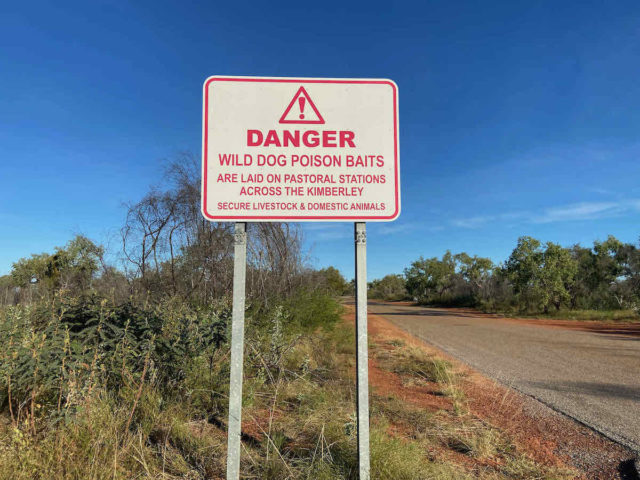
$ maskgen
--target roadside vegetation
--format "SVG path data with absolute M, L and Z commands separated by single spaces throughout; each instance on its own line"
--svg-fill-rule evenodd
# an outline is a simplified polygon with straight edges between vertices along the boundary
M 16 261 L 10 274 L 0 278 L 0 479 L 223 479 L 225 471 L 233 238 L 232 225 L 203 221 L 199 211 L 198 163 L 186 156 L 168 168 L 165 189 L 154 188 L 140 202 L 130 205 L 122 232 L 123 262 L 114 266 L 106 260 L 103 246 L 79 235 L 60 248 Z M 278 479 L 356 479 L 357 471 L 354 376 L 355 344 L 352 325 L 344 321 L 344 308 L 336 299 L 352 288 L 336 269 L 313 270 L 305 266 L 299 230 L 285 224 L 253 224 L 249 227 L 242 468 L 243 478 Z M 424 408 L 407 401 L 397 392 L 372 390 L 372 475 L 374 479 L 571 478 L 573 473 L 559 467 L 541 465 L 517 449 L 508 436 L 469 414 L 459 382 L 461 376 L 445 361 L 404 345 L 401 340 L 385 341 L 374 339 L 370 348 L 380 372 L 443 402 L 438 408 Z
M 448 361 L 427 353 L 418 347 L 405 345 L 401 340 L 382 341 L 380 337 L 373 344 L 373 357 L 379 369 L 401 382 L 391 391 L 374 393 L 372 400 L 376 421 L 386 426 L 387 431 L 401 432 L 411 441 L 405 441 L 409 446 L 406 450 L 427 456 L 432 462 L 428 470 L 422 470 L 418 476 L 397 477 L 389 476 L 380 478 L 491 479 L 511 478 L 524 479 L 565 479 L 576 478 L 577 472 L 565 467 L 543 465 L 535 461 L 516 446 L 508 434 L 487 423 L 470 412 L 462 384 L 464 377 Z M 430 405 L 420 401 L 430 396 L 439 399 Z
M 226 438 L 225 432 L 229 366 L 227 335 L 230 307 L 224 300 L 207 308 L 194 308 L 170 299 L 152 306 L 127 304 L 116 307 L 103 299 L 98 302 L 64 298 L 59 294 L 48 303 L 4 308 L 1 320 L 2 416 L 0 423 L 0 479 L 105 479 L 154 478 L 224 479 Z M 352 325 L 340 321 L 341 305 L 326 293 L 316 293 L 260 310 L 248 309 L 245 370 L 242 478 L 281 479 L 357 479 L 354 374 L 355 344 Z M 379 370 L 402 385 L 399 391 L 372 388 L 372 479 L 574 479 L 576 473 L 561 466 L 542 465 L 517 448 L 507 434 L 473 416 L 467 407 L 460 376 L 448 362 L 398 341 L 372 340 L 371 352 Z M 440 404 L 429 408 L 407 401 L 402 390 L 405 386 L 425 397 L 434 396 Z
M 489 259 L 463 253 L 455 254 L 447 252 L 440 258 L 420 258 L 406 268 L 403 275 L 388 275 L 369 284 L 370 297 L 388 300 L 413 300 L 426 305 L 475 307 L 488 312 L 589 320 L 640 321 L 640 246 L 621 242 L 610 235 L 605 241 L 596 241 L 591 249 L 577 245 L 567 248 L 551 242 L 544 244 L 532 237 L 521 237 L 505 264 L 496 265 Z

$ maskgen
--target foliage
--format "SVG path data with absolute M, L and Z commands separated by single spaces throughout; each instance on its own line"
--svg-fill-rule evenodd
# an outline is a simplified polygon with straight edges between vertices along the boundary
M 368 286 L 368 294 L 370 298 L 388 300 L 388 301 L 403 300 L 408 298 L 408 294 L 405 280 L 402 275 L 390 274 L 381 279 L 370 282 Z
M 296 296 L 287 300 L 285 304 L 286 308 L 289 313 L 289 328 L 295 331 L 312 332 L 320 328 L 329 329 L 335 325 L 339 318 L 342 308 L 340 304 L 330 295 L 323 294 L 311 289 L 303 289 L 298 292 Z
M 318 283 L 322 286 L 331 294 L 340 296 L 349 294 L 351 290 L 350 285 L 337 268 L 330 266 L 315 272 L 315 276 L 318 277 Z
M 147 378 L 156 381 L 169 392 L 180 386 L 189 367 L 190 360 L 220 347 L 226 339 L 226 325 L 229 318 L 228 309 L 219 307 L 204 311 L 190 311 L 172 312 L 169 305 L 159 305 L 152 308 L 142 308 L 130 302 L 115 306 L 102 299 L 92 298 L 60 299 L 34 306 L 20 306 L 3 309 L 0 320 L 0 405 L 6 405 L 17 421 L 29 417 L 32 422 L 37 409 L 67 416 L 89 399 L 94 391 L 99 388 L 115 393 Z
M 227 337 L 231 311 L 229 300 L 224 296 L 206 305 L 186 301 L 177 294 L 157 301 L 135 296 L 119 303 L 93 293 L 74 297 L 62 290 L 51 298 L 0 308 L 0 479 L 67 478 L 107 479 L 152 478 L 224 479 L 229 358 Z M 337 323 L 343 307 L 330 294 L 304 285 L 289 297 L 270 296 L 269 303 L 250 296 L 246 314 L 246 337 L 242 475 L 247 478 L 282 479 L 357 479 L 357 452 L 354 416 L 354 331 L 351 325 Z M 466 423 L 441 438 L 449 423 L 434 420 L 428 426 L 422 420 L 402 429 L 413 429 L 404 438 L 396 434 L 392 424 L 411 414 L 406 403 L 399 402 L 372 417 L 371 472 L 375 479 L 477 478 L 464 462 L 453 464 L 450 453 L 468 445 L 468 458 L 498 458 L 515 468 L 521 465 L 511 445 L 480 427 L 472 431 L 451 364 L 415 349 L 403 349 L 388 367 L 404 377 L 437 382 L 443 395 L 453 403 L 456 419 Z M 527 471 L 536 475 L 547 470 L 530 460 Z M 484 478 L 510 478 L 497 468 Z M 382 410 L 374 396 L 373 411 Z
M 472 257 L 463 252 L 459 254 L 455 255 L 455 259 L 458 263 L 458 270 L 463 279 L 470 285 L 475 295 L 481 295 L 486 289 L 494 270 L 494 263 L 488 258 L 479 257 L 475 255 Z
M 505 273 L 514 286 L 515 293 L 523 298 L 526 303 L 542 310 L 547 313 L 550 305 L 555 306 L 556 310 L 570 301 L 570 292 L 578 267 L 577 261 L 572 257 L 569 250 L 551 242 L 546 243 L 546 249 L 541 247 L 540 242 L 530 237 L 522 237 L 507 262 L 505 268 Z
M 610 235 L 604 242 L 596 241 L 591 249 L 576 245 L 566 248 L 552 242 L 543 245 L 539 240 L 525 236 L 518 239 L 518 243 L 503 266 L 495 267 L 490 259 L 470 255 L 464 252 L 454 255 L 448 252 L 441 258 L 418 259 L 404 272 L 408 293 L 418 301 L 428 304 L 465 305 L 480 307 L 489 310 L 512 311 L 549 314 L 552 307 L 555 312 L 571 310 L 630 310 L 638 312 L 640 308 L 640 248 L 634 245 L 623 243 Z
M 28 258 L 21 259 L 13 264 L 11 275 L 14 286 L 25 287 L 33 283 L 43 283 L 47 289 L 52 290 L 58 288 L 76 288 L 82 290 L 88 287 L 99 268 L 104 249 L 85 237 L 78 235 L 63 247 L 56 247 L 54 254 L 35 254 Z
M 228 355 L 227 334 L 231 312 L 229 301 L 221 299 L 206 308 L 190 306 L 176 297 L 152 305 L 129 301 L 117 305 L 95 295 L 78 297 L 59 294 L 52 299 L 0 309 L 0 410 L 8 421 L 0 421 L 0 462 L 1 471 L 15 473 L 9 478 L 34 478 L 35 472 L 47 471 L 50 478 L 65 478 L 72 471 L 77 478 L 122 478 L 164 471 L 181 478 L 221 478 L 224 454 L 211 456 L 221 443 L 224 433 L 219 431 L 212 437 L 194 435 L 189 426 L 190 418 L 215 421 L 225 416 L 228 381 Z M 305 290 L 278 305 L 247 312 L 249 350 L 244 374 L 250 383 L 271 375 L 289 375 L 285 368 L 309 372 L 309 357 L 299 363 L 293 356 L 295 346 L 319 328 L 330 336 L 342 309 L 333 298 L 321 292 Z
M 453 282 L 455 274 L 455 260 L 450 251 L 447 251 L 441 260 L 435 257 L 427 259 L 421 257 L 407 268 L 404 273 L 406 280 L 407 288 L 411 295 L 424 302 L 430 302 L 441 297 L 453 287 Z

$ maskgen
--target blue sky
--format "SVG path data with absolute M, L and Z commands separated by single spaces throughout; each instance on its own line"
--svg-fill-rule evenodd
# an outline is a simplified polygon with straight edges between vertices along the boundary
M 400 271 L 418 257 L 440 255 L 449 249 L 505 260 L 520 235 L 532 235 L 545 241 L 588 244 L 612 234 L 625 241 L 638 242 L 640 225 L 640 2 L 624 2 L 374 2 L 90 2 L 3 2 L 0 13 L 0 274 L 8 273 L 15 259 L 61 245 L 79 232 L 106 244 L 114 253 L 118 248 L 117 232 L 124 219 L 124 202 L 137 200 L 160 179 L 164 160 L 186 149 L 199 155 L 201 142 L 201 86 L 209 75 L 388 77 L 399 85 L 403 213 L 395 223 L 368 225 L 369 278 Z M 304 226 L 311 259 L 319 266 L 335 264 L 350 278 L 353 271 L 352 224 L 322 224 Z

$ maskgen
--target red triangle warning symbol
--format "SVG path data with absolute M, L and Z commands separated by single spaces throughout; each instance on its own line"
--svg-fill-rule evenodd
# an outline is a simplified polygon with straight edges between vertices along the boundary
M 324 124 L 325 122 L 306 90 L 301 86 L 296 93 L 281 117 L 278 123 L 285 124 Z

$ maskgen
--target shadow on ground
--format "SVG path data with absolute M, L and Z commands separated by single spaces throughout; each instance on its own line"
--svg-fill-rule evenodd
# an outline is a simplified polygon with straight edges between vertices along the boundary
M 591 395 L 610 398 L 622 398 L 636 400 L 640 397 L 640 388 L 627 386 L 623 385 L 593 382 L 525 382 L 526 385 L 536 388 L 550 390 L 558 392 L 562 392 L 575 393 L 583 395 Z
M 637 470 L 640 466 L 640 460 L 636 459 L 630 459 L 620 463 L 618 470 L 621 480 L 640 480 L 640 472 Z

